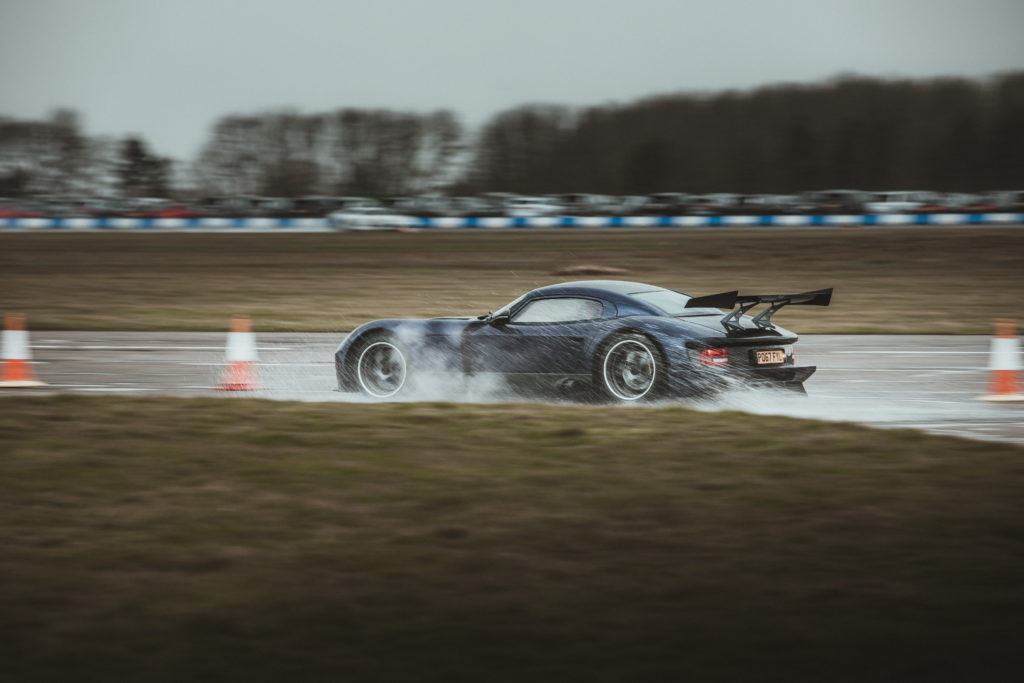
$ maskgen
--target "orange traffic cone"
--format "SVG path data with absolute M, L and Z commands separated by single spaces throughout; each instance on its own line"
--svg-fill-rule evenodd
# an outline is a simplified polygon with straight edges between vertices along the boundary
M 249 391 L 261 388 L 257 381 L 255 365 L 257 358 L 256 346 L 254 336 L 251 330 L 251 320 L 248 316 L 236 315 L 232 318 L 227 344 L 226 355 L 227 365 L 220 385 L 214 388 L 219 390 L 234 391 Z
M 18 313 L 7 313 L 4 317 L 5 325 L 2 342 L 2 376 L 0 376 L 0 387 L 26 387 L 45 386 L 45 383 L 38 381 L 34 376 L 31 365 L 31 354 L 25 322 L 25 315 Z
M 997 319 L 996 324 L 996 334 L 991 343 L 990 362 L 989 368 L 991 373 L 990 377 L 989 394 L 979 397 L 981 400 L 996 401 L 1023 401 L 1024 397 L 1020 392 L 1019 374 L 1021 369 L 1019 341 L 1015 329 L 1015 321 L 1010 319 Z

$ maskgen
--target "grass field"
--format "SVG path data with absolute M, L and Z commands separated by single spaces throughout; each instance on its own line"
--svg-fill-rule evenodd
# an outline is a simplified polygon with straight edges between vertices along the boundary
M 1019 642 L 1024 612 L 1024 449 L 914 433 L 736 414 L 702 414 L 679 408 L 642 408 L 424 404 L 306 404 L 214 399 L 195 400 L 57 396 L 0 399 L 0 657 L 5 681 L 147 681 L 669 681 L 1017 681 L 1024 658 Z
M 433 232 L 366 234 L 36 234 L 0 233 L 0 309 L 27 312 L 31 329 L 138 329 L 223 330 L 231 313 L 251 313 L 258 330 L 345 331 L 374 318 L 484 313 L 537 286 L 589 276 L 555 276 L 561 268 L 590 264 L 627 270 L 619 279 L 634 279 L 701 295 L 738 288 L 753 293 L 791 293 L 831 286 L 837 288 L 831 309 L 788 309 L 778 317 L 780 324 L 800 332 L 990 333 L 993 318 L 1012 315 L 1024 292 L 1024 229 L 973 227 L 904 229 L 839 228 L 819 231 L 743 230 Z

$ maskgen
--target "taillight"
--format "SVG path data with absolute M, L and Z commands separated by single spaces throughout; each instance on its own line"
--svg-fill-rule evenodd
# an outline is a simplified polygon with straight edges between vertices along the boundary
M 789 345 L 788 348 L 788 354 L 791 361 L 791 362 L 795 362 L 795 345 Z
M 709 366 L 728 364 L 728 358 L 727 349 L 723 348 L 715 348 L 702 350 L 700 356 L 702 364 Z

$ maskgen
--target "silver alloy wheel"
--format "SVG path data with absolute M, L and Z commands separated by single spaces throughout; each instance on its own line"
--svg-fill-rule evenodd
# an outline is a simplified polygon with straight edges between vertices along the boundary
M 606 351 L 602 368 L 605 387 L 618 399 L 628 401 L 639 400 L 649 393 L 655 384 L 658 370 L 655 355 L 647 345 L 635 339 L 624 339 L 614 344 Z
M 363 391 L 376 398 L 388 398 L 398 393 L 404 385 L 407 377 L 407 365 L 404 353 L 394 344 L 388 341 L 377 341 L 368 345 L 360 354 L 357 365 L 357 378 Z

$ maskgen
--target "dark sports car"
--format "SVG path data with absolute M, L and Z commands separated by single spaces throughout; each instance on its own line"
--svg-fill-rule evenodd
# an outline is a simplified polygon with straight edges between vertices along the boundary
M 334 354 L 339 390 L 360 392 L 379 399 L 398 397 L 413 385 L 417 376 L 443 373 L 463 377 L 499 377 L 503 385 L 525 390 L 552 390 L 589 397 L 628 402 L 658 397 L 703 395 L 729 386 L 755 384 L 803 391 L 803 383 L 817 368 L 795 364 L 794 345 L 798 336 L 772 323 L 772 316 L 786 304 L 828 306 L 832 288 L 792 295 L 741 295 L 736 291 L 700 297 L 641 283 L 611 280 L 571 282 L 539 288 L 522 296 L 496 312 L 474 317 L 457 317 L 416 320 L 380 320 L 361 325 L 348 336 Z M 756 315 L 746 315 L 760 304 L 767 306 Z

